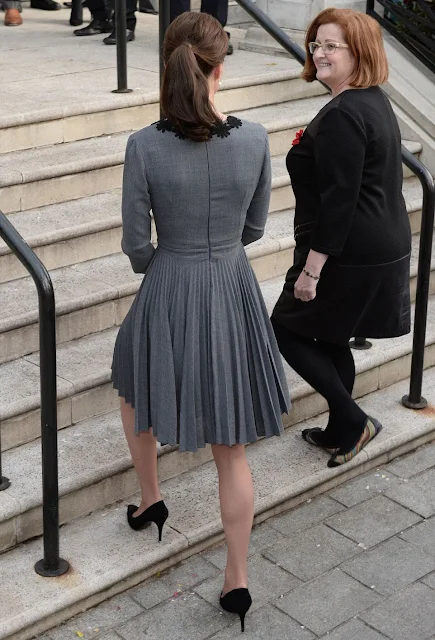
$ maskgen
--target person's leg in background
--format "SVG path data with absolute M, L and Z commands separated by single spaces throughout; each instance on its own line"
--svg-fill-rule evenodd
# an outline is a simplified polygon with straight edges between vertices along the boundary
M 177 17 L 183 13 L 190 10 L 190 0 L 170 0 L 170 20 L 171 22 Z
M 86 27 L 74 30 L 74 35 L 79 36 L 89 36 L 98 34 L 111 32 L 112 26 L 110 19 L 110 14 L 111 12 L 106 5 L 104 0 L 87 0 L 87 7 L 91 13 L 92 19 L 90 23 Z
M 158 15 L 158 0 L 155 0 L 156 6 L 150 1 L 152 0 L 139 0 L 139 12 L 144 13 L 146 13 L 154 15 Z
M 136 16 L 137 6 L 137 0 L 126 0 L 126 15 L 127 37 L 127 42 L 134 41 L 135 39 Z M 115 11 L 115 0 L 107 0 L 109 6 L 112 10 L 112 25 L 113 23 L 111 34 L 103 40 L 104 44 L 109 45 L 116 45 L 116 19 L 114 11 Z
M 53 0 L 31 0 L 30 5 L 31 8 L 39 9 L 49 11 L 54 11 L 59 10 L 61 9 L 61 5 Z
M 201 5 L 201 12 L 210 14 L 216 18 L 224 28 L 226 26 L 228 18 L 228 0 L 202 0 Z M 227 55 L 231 55 L 233 52 L 233 47 L 230 41 L 228 45 Z M 227 31 L 228 38 L 230 39 L 230 33 Z
M 21 0 L 3 0 L 3 6 L 5 13 L 4 22 L 5 26 L 20 26 L 23 21 L 21 15 Z

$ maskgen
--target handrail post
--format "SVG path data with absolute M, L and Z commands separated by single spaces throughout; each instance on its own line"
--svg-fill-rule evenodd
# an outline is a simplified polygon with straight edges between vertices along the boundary
M 371 348 L 372 347 L 372 343 L 368 341 L 365 337 L 355 337 L 349 344 L 350 347 L 355 350 L 367 350 Z
M 53 577 L 61 575 L 69 569 L 69 564 L 59 557 L 59 515 L 58 466 L 57 401 L 56 378 L 56 321 L 54 292 L 50 277 L 48 273 L 44 283 L 37 283 L 39 300 L 40 334 L 40 363 L 42 458 L 44 557 L 35 564 L 35 570 L 40 576 Z
M 170 0 L 159 0 L 159 88 L 161 88 L 163 79 L 164 71 L 163 48 L 163 43 L 167 28 L 169 27 L 170 21 Z M 161 111 L 160 113 L 160 117 L 164 117 Z
M 80 26 L 83 22 L 83 11 L 82 0 L 72 0 L 72 4 L 70 18 L 69 22 L 71 26 Z
M 43 532 L 44 558 L 36 563 L 35 570 L 41 576 L 52 577 L 64 574 L 69 568 L 68 562 L 59 557 L 59 515 L 58 470 L 57 400 L 56 383 L 56 329 L 55 300 L 52 282 L 47 270 L 40 260 L 4 214 L 0 210 L 0 235 L 32 277 L 37 288 L 39 301 L 40 386 L 41 404 L 42 479 L 43 497 Z
M 10 487 L 11 483 L 9 479 L 2 474 L 2 459 L 1 438 L 1 427 L 0 430 L 0 491 L 6 490 L 6 489 Z
M 112 91 L 114 93 L 129 93 L 133 90 L 128 89 L 127 78 L 127 35 L 126 6 L 126 0 L 115 0 L 115 24 L 116 40 L 117 62 L 117 80 L 118 88 Z
M 424 409 L 427 405 L 427 401 L 422 395 L 422 389 L 427 320 L 428 302 L 430 288 L 431 266 L 432 247 L 435 211 L 435 190 L 434 179 L 427 169 L 422 164 L 417 175 L 422 185 L 423 191 L 422 217 L 421 224 L 417 280 L 413 342 L 410 383 L 409 394 L 402 397 L 402 402 L 405 407 L 413 409 Z

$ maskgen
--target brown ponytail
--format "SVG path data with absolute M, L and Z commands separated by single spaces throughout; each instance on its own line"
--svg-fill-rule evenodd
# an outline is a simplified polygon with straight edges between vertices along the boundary
M 163 56 L 165 67 L 161 91 L 161 108 L 166 118 L 188 138 L 194 141 L 204 141 L 209 139 L 211 129 L 219 120 L 216 112 L 209 100 L 209 90 L 208 79 L 213 70 L 224 60 L 228 45 L 228 37 L 219 22 L 213 17 L 205 13 L 185 12 L 172 22 L 166 33 L 163 45 Z

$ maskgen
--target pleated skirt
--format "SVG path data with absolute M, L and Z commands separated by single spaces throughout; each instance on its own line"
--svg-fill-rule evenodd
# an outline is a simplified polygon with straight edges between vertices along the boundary
M 158 247 L 131 308 L 121 326 L 116 340 L 112 368 L 113 385 L 124 399 L 135 408 L 135 428 L 137 433 L 151 428 L 159 443 L 179 446 L 180 451 L 195 451 L 207 444 L 244 444 L 282 433 L 282 414 L 289 411 L 290 401 L 281 359 L 260 289 L 242 245 L 238 243 L 236 247 L 204 255 L 180 253 Z

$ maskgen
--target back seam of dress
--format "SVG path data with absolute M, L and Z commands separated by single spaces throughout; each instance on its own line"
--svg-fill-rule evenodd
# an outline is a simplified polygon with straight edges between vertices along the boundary
M 211 316 L 212 302 L 211 298 L 213 294 L 212 287 L 213 289 L 211 269 L 211 244 L 210 237 L 211 215 L 211 187 L 210 164 L 209 158 L 208 143 L 204 142 L 205 146 L 208 175 L 208 215 L 207 234 L 209 261 L 208 262 L 209 284 L 209 296 L 210 296 L 208 308 L 208 323 L 207 332 L 208 338 L 207 342 L 208 380 L 208 392 L 211 411 L 211 420 L 213 423 L 213 431 L 216 435 L 215 410 L 213 388 L 213 364 L 211 360 L 212 348 L 211 342 L 212 340 L 212 330 Z

